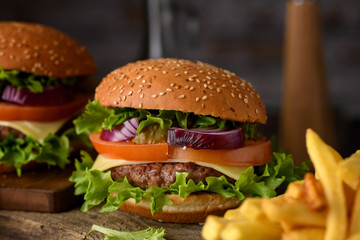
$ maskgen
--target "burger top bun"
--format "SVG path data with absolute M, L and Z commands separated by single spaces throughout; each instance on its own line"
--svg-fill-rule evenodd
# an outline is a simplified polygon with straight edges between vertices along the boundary
M 125 107 L 149 109 L 174 110 L 185 112 L 192 112 L 199 115 L 209 115 L 224 119 L 242 122 L 247 122 L 266 123 L 267 118 L 264 105 L 257 92 L 253 89 L 252 85 L 229 71 L 199 61 L 195 62 L 187 60 L 169 59 L 150 59 L 128 64 L 113 71 L 105 77 L 96 89 L 95 97 L 101 105 L 108 107 Z
M 80 76 L 93 75 L 96 71 L 95 63 L 92 57 L 84 47 L 67 35 L 50 27 L 38 24 L 17 22 L 0 22 L 0 66 L 6 70 L 18 70 L 43 76 L 62 78 Z

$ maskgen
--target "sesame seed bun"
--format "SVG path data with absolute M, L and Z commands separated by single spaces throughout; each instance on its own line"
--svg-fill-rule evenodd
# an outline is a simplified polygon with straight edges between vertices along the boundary
M 194 114 L 209 115 L 224 119 L 242 122 L 266 123 L 267 118 L 264 105 L 257 92 L 253 89 L 252 85 L 229 71 L 199 61 L 195 62 L 187 60 L 169 59 L 150 59 L 128 64 L 113 71 L 105 77 L 96 89 L 95 97 L 101 105 L 108 107 L 125 107 L 149 109 L 176 110 L 184 112 L 193 112 Z
M 213 215 L 222 216 L 228 209 L 232 209 L 237 207 L 241 204 L 237 197 L 225 198 L 219 194 L 209 193 L 200 193 L 196 194 L 192 194 L 183 199 L 175 194 L 170 194 L 166 196 L 174 203 L 169 206 L 164 206 L 162 212 L 155 212 L 153 216 L 151 213 L 151 201 L 147 199 L 142 199 L 142 201 L 136 204 L 134 199 L 128 199 L 125 203 L 120 206 L 121 210 L 148 218 L 163 222 L 182 223 L 198 223 L 205 222 L 207 215 Z
M 61 78 L 80 76 L 86 76 L 95 74 L 96 68 L 93 58 L 85 48 L 73 39 L 67 35 L 50 27 L 38 24 L 17 22 L 0 22 L 0 66 L 6 70 L 18 70 L 43 76 L 47 76 Z

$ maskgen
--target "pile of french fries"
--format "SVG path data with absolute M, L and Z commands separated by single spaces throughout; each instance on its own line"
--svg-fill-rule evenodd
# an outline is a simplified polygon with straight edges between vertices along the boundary
M 303 181 L 292 182 L 284 194 L 271 199 L 265 198 L 247 198 L 239 208 L 227 211 L 224 217 L 210 216 L 208 217 L 202 230 L 202 235 L 205 240 L 270 240 L 274 239 L 293 240 L 360 240 L 360 150 L 349 157 L 344 159 L 331 147 L 324 142 L 313 130 L 308 129 L 306 133 L 306 143 L 308 152 L 315 169 L 315 176 L 311 173 L 307 173 Z

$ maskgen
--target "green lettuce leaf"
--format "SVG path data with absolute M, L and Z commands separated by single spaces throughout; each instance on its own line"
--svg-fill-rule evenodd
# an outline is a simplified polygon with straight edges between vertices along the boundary
M 106 235 L 107 236 L 103 239 L 106 240 L 165 240 L 164 236 L 166 231 L 162 228 L 158 229 L 154 229 L 150 227 L 144 230 L 137 231 L 133 232 L 122 232 L 107 228 L 96 225 L 92 225 L 92 227 L 89 233 L 87 234 L 89 234 L 93 231 L 97 231 L 102 233 Z
M 101 106 L 98 102 L 98 101 L 95 100 L 90 102 L 86 105 L 86 108 L 83 114 L 82 114 L 73 121 L 75 128 L 77 134 L 81 134 L 83 133 L 87 134 L 100 132 L 102 128 L 102 123 L 103 123 L 105 119 L 114 114 L 114 109 L 106 108 Z
M 88 154 L 82 158 L 82 162 L 76 161 L 75 165 L 76 169 L 70 178 L 70 181 L 75 182 L 75 195 L 85 194 L 84 198 L 85 202 L 81 208 L 82 211 L 87 211 L 91 208 L 102 203 L 106 198 L 106 204 L 104 204 L 100 210 L 102 212 L 110 212 L 115 211 L 128 199 L 133 198 L 137 204 L 144 198 L 151 200 L 151 212 L 153 213 L 161 211 L 163 207 L 172 203 L 165 195 L 169 193 L 176 194 L 183 198 L 187 197 L 189 194 L 197 192 L 207 192 L 218 193 L 225 197 L 231 197 L 236 196 L 239 200 L 243 200 L 245 196 L 264 197 L 273 197 L 284 192 L 288 184 L 293 181 L 303 179 L 306 169 L 304 166 L 296 167 L 293 163 L 291 155 L 274 153 L 272 161 L 265 165 L 257 167 L 250 167 L 243 172 L 234 184 L 229 183 L 224 176 L 218 177 L 207 177 L 205 183 L 201 182 L 195 184 L 193 180 L 187 180 L 188 172 L 176 173 L 176 181 L 168 187 L 159 187 L 153 186 L 145 190 L 131 185 L 126 178 L 115 181 L 111 179 L 110 172 L 102 172 L 90 169 L 93 161 Z
M 28 89 L 33 92 L 42 92 L 44 88 L 53 87 L 60 85 L 64 85 L 73 86 L 75 82 L 75 78 L 62 78 L 48 77 L 40 76 L 33 74 L 23 72 L 16 70 L 3 70 L 0 65 L 0 91 L 7 85 L 11 85 L 20 89 Z
M 21 139 L 15 138 L 10 132 L 6 139 L 0 142 L 0 163 L 6 163 L 8 167 L 14 166 L 16 168 L 18 176 L 21 176 L 21 167 L 31 161 L 34 161 L 40 163 L 45 163 L 51 166 L 57 166 L 63 168 L 71 162 L 68 158 L 71 149 L 68 137 L 64 134 L 60 136 L 57 136 L 53 134 L 49 134 L 41 144 L 28 135 L 25 139 Z
M 76 133 L 80 134 L 83 133 L 87 134 L 100 132 L 103 129 L 111 130 L 114 126 L 122 124 L 123 122 L 132 118 L 137 117 L 139 122 L 139 126 L 137 130 L 137 135 L 145 128 L 150 125 L 156 124 L 160 125 L 161 129 L 166 130 L 171 127 L 180 127 L 185 129 L 190 128 L 198 128 L 215 127 L 223 129 L 228 123 L 235 127 L 235 122 L 213 117 L 207 116 L 196 115 L 192 113 L 184 113 L 180 111 L 166 110 L 151 110 L 127 108 L 109 108 L 101 106 L 97 100 L 93 100 L 87 104 L 85 112 L 73 121 L 76 129 Z M 250 129 L 251 133 L 256 127 L 246 127 L 245 130 Z M 256 125 L 255 123 L 250 126 Z

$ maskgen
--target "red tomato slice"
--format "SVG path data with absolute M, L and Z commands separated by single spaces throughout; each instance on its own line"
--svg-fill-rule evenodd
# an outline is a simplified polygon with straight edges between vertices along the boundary
M 223 149 L 219 150 L 205 149 L 198 150 L 190 148 L 184 148 L 176 146 L 169 145 L 169 149 L 168 156 L 171 158 L 183 159 L 193 161 L 204 162 L 214 164 L 232 166 L 253 166 L 262 165 L 268 163 L 271 159 L 272 155 L 272 151 L 271 144 L 269 140 L 261 140 L 257 141 L 248 141 L 244 147 L 233 149 Z
M 168 143 L 146 144 L 137 144 L 130 142 L 113 142 L 107 141 L 100 139 L 100 133 L 96 134 L 90 134 L 89 138 L 93 145 L 96 151 L 100 154 L 106 157 L 116 159 L 121 159 L 133 161 L 167 161 Z
M 90 140 L 98 153 L 106 157 L 114 159 L 120 159 L 134 161 L 146 161 L 161 162 L 172 158 L 192 161 L 203 162 L 221 165 L 236 166 L 253 166 L 265 164 L 271 160 L 272 152 L 270 141 L 266 140 L 252 141 L 247 142 L 245 147 L 234 149 L 215 150 L 205 149 L 196 150 L 196 149 L 173 146 L 166 143 L 150 144 L 135 144 L 131 142 L 111 142 L 100 139 L 100 133 L 96 134 L 90 134 Z
M 0 120 L 5 121 L 34 121 L 45 122 L 58 120 L 75 114 L 81 112 L 83 108 L 87 103 L 89 99 L 89 95 L 77 93 L 75 96 L 74 100 L 66 104 L 57 106 L 25 106 L 3 102 L 0 102 Z

